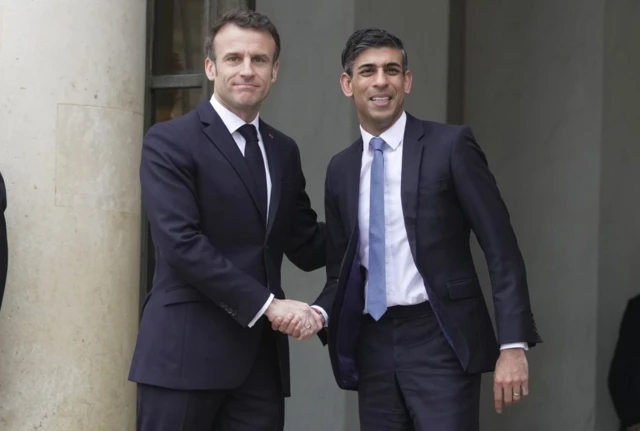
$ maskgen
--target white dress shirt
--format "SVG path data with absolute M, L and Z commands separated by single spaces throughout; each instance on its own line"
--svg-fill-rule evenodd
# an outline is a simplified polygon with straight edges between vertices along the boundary
M 423 279 L 416 266 L 411 251 L 404 219 L 401 196 L 403 141 L 407 119 L 404 111 L 399 119 L 387 130 L 379 136 L 387 143 L 383 151 L 385 174 L 384 196 L 385 208 L 385 256 L 386 294 L 388 307 L 399 305 L 404 306 L 418 304 L 429 300 Z M 359 222 L 359 243 L 358 256 L 362 265 L 368 269 L 369 257 L 370 178 L 374 153 L 369 143 L 375 137 L 361 128 L 363 147 L 360 181 L 358 218 Z M 503 344 L 500 349 L 513 348 L 526 348 L 526 343 Z M 368 280 L 365 284 L 365 314 L 368 285 Z
M 214 95 L 210 99 L 211 104 L 229 131 L 240 151 L 244 156 L 246 144 L 246 140 L 238 131 L 239 128 L 247 123 L 242 119 L 221 104 Z M 269 172 L 269 167 L 263 140 L 260 133 L 259 124 L 259 113 L 255 119 L 250 122 L 256 129 L 258 136 L 258 144 L 262 154 L 265 166 L 267 191 L 267 215 L 269 211 L 272 184 Z M 264 313 L 273 300 L 274 296 L 272 293 L 266 302 L 248 326 L 252 327 L 256 322 Z

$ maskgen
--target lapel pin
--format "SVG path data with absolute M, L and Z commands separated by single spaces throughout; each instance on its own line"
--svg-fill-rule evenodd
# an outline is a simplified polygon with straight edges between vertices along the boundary
M 273 139 L 273 135 L 270 133 L 267 135 L 272 139 Z

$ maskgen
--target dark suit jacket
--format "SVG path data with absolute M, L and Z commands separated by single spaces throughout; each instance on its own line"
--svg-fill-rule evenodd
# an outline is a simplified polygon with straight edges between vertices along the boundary
M 620 326 L 619 337 L 610 369 L 608 380 L 610 393 L 617 413 L 622 425 L 626 427 L 640 423 L 640 294 L 629 301 Z
M 281 265 L 284 253 L 299 268 L 309 271 L 325 265 L 326 231 L 323 223 L 318 223 L 306 192 L 298 147 L 293 140 L 263 122 L 259 128 L 265 145 L 272 183 L 271 201 L 267 225 L 256 203 L 257 193 L 255 183 L 241 152 L 219 116 L 208 101 L 184 116 L 152 127 L 144 138 L 140 174 L 143 202 L 149 218 L 154 245 L 156 265 L 152 289 L 144 303 L 138 339 L 130 372 L 130 379 L 136 382 L 183 390 L 210 390 L 238 387 L 247 376 L 254 362 L 264 322 L 261 318 L 252 329 L 247 326 L 267 300 L 270 292 L 280 299 L 285 297 L 281 284 Z M 277 333 L 283 391 L 289 395 L 289 364 L 287 336 Z
M 8 269 L 8 247 L 6 222 L 4 213 L 7 207 L 7 197 L 4 179 L 0 173 L 0 308 L 1 308 L 3 300 Z
M 453 347 L 464 369 L 471 374 L 493 370 L 499 353 L 498 344 L 473 263 L 470 245 L 470 231 L 474 231 L 485 254 L 491 276 L 499 343 L 527 342 L 531 347 L 540 341 L 531 309 L 523 259 L 510 223 L 509 215 L 486 161 L 469 128 L 422 121 L 408 115 L 403 144 L 403 165 L 401 182 L 402 206 L 409 244 L 416 265 L 425 282 L 431 305 L 447 339 Z M 359 326 L 364 306 L 364 282 L 366 275 L 358 260 L 358 218 L 359 186 L 363 143 L 360 139 L 332 159 L 327 170 L 325 190 L 325 205 L 328 234 L 327 283 L 319 300 L 334 298 L 328 325 L 329 350 L 335 378 L 341 388 L 355 390 L 359 381 L 355 356 Z

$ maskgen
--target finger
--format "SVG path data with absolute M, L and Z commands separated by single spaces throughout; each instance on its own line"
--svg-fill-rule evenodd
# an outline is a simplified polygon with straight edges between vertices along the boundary
M 529 395 L 529 384 L 528 379 L 525 379 L 522 383 L 521 385 L 522 389 L 522 397 L 525 397 Z
M 503 410 L 503 394 L 502 387 L 501 387 L 496 384 L 494 384 L 494 403 L 497 414 L 501 414 Z
M 293 313 L 288 313 L 282 320 L 280 326 L 279 324 L 278 330 L 286 333 L 287 329 L 288 328 L 295 317 Z
M 504 398 L 504 405 L 507 407 L 513 404 L 513 393 L 514 389 L 512 384 L 510 383 L 503 383 L 502 386 Z
M 296 315 L 291 321 L 288 326 L 287 325 L 286 331 L 288 334 L 293 335 L 297 337 L 299 335 L 295 335 L 293 334 L 298 334 L 300 330 L 301 324 L 300 318 Z
M 277 331 L 279 328 L 283 320 L 283 318 L 281 317 L 276 317 L 272 322 L 272 329 Z
M 519 402 L 522 398 L 522 389 L 521 384 L 517 383 L 513 385 L 512 393 L 513 395 L 513 403 L 515 403 Z

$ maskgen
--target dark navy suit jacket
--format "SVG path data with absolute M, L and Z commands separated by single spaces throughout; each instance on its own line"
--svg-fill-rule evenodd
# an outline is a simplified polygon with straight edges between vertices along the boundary
M 490 271 L 499 343 L 527 342 L 530 347 L 541 341 L 531 309 L 523 259 L 510 223 L 509 215 L 483 154 L 468 127 L 441 124 L 419 120 L 408 114 L 403 144 L 401 191 L 402 209 L 412 256 L 424 281 L 431 305 L 446 336 L 465 370 L 470 373 L 486 372 L 494 369 L 499 352 L 499 348 L 472 258 L 470 246 L 470 231 L 474 232 L 484 252 Z M 328 235 L 327 282 L 319 300 L 323 302 L 333 298 L 328 327 L 329 350 L 334 374 L 339 387 L 356 391 L 358 383 L 356 350 L 360 321 L 364 307 L 364 284 L 366 274 L 358 261 L 358 207 L 363 143 L 360 139 L 332 159 L 327 170 L 325 189 L 325 206 Z
M 246 378 L 255 359 L 265 319 L 260 319 L 253 328 L 247 326 L 265 303 L 271 293 L 281 299 L 285 297 L 281 284 L 281 265 L 284 253 L 299 268 L 308 271 L 325 266 L 326 232 L 324 223 L 318 223 L 306 192 L 298 147 L 293 140 L 263 122 L 259 127 L 266 151 L 272 183 L 271 200 L 267 224 L 259 209 L 255 182 L 241 153 L 228 130 L 208 100 L 186 116 L 152 126 L 144 140 L 140 172 L 143 202 L 148 215 L 155 249 L 156 265 L 152 289 L 144 302 L 138 339 L 130 371 L 130 381 L 182 390 L 214 390 L 238 387 Z M 289 395 L 289 360 L 287 335 L 277 333 L 278 353 L 284 394 Z

